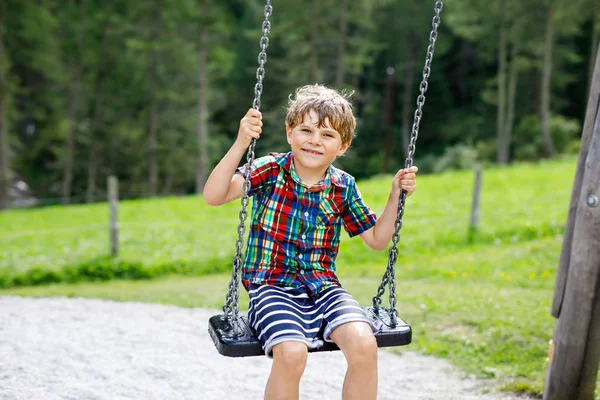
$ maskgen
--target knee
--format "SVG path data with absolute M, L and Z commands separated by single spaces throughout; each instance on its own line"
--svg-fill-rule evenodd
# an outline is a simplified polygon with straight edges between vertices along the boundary
M 364 366 L 372 365 L 377 363 L 378 353 L 378 346 L 374 335 L 355 336 L 347 348 L 346 356 L 349 365 Z
M 273 359 L 276 364 L 293 376 L 301 376 L 304 371 L 306 365 L 308 352 L 307 347 L 304 343 L 290 341 L 292 342 L 284 342 L 273 347 Z

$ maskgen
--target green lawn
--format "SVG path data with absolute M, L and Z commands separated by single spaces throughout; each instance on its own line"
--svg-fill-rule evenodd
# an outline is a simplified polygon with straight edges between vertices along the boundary
M 481 377 L 493 377 L 506 389 L 540 394 L 546 365 L 547 345 L 555 321 L 549 313 L 576 161 L 571 158 L 499 168 L 484 170 L 479 230 L 472 244 L 467 240 L 473 178 L 472 172 L 464 171 L 419 177 L 417 191 L 408 201 L 402 230 L 397 271 L 398 308 L 402 317 L 414 326 L 413 344 L 408 348 L 447 358 L 460 367 Z M 170 275 L 153 280 L 65 283 L 33 287 L 16 287 L 0 290 L 0 294 L 15 294 L 41 296 L 64 295 L 169 303 L 184 306 L 221 307 L 224 301 L 236 234 L 238 203 L 216 208 L 207 207 L 198 196 L 137 201 L 125 201 L 120 204 L 121 227 L 121 261 L 135 263 L 150 269 L 157 265 L 185 265 L 184 272 L 192 276 Z M 0 272 L 8 274 L 32 270 L 58 270 L 108 258 L 108 210 L 105 203 L 89 206 L 53 207 L 0 213 Z M 387 264 L 387 252 L 373 252 L 358 239 L 343 238 L 338 262 L 339 275 L 346 287 L 364 304 L 370 304 Z M 365 200 L 376 211 L 382 210 L 390 188 L 390 175 L 358 183 Z M 242 297 L 242 310 L 247 298 Z

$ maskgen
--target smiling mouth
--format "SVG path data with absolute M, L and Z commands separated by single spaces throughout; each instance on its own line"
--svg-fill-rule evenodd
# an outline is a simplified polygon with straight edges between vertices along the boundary
M 322 155 L 323 153 L 316 151 L 307 149 L 303 149 L 301 150 L 309 154 L 316 155 Z

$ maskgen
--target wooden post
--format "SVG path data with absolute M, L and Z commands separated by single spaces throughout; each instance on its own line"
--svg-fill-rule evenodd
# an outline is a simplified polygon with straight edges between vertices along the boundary
M 119 251 L 118 244 L 118 203 L 119 199 L 118 190 L 118 178 L 114 176 L 108 176 L 108 198 L 110 210 L 110 237 L 111 253 L 113 257 L 117 256 Z
M 550 355 L 543 400 L 593 400 L 600 359 L 600 52 L 596 60 L 594 78 L 590 92 L 577 168 L 558 271 L 552 313 L 557 319 L 553 335 L 554 353 Z
M 475 234 L 477 230 L 478 225 L 480 202 L 480 198 L 482 178 L 482 170 L 481 165 L 475 165 L 475 176 L 473 194 L 472 207 L 470 220 L 469 231 L 469 243 L 473 242 Z

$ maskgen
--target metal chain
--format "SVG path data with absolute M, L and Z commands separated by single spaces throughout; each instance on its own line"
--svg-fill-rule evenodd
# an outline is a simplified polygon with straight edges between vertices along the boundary
M 398 254 L 398 250 L 397 245 L 400 239 L 400 231 L 402 228 L 402 221 L 406 196 L 406 191 L 402 190 L 398 205 L 397 218 L 395 222 L 395 231 L 392 237 L 392 245 L 389 251 L 388 265 L 381 282 L 376 295 L 373 299 L 373 305 L 376 312 L 378 312 L 382 302 L 381 298 L 385 292 L 385 288 L 389 283 L 390 289 L 390 294 L 389 292 L 391 320 L 392 327 L 396 326 L 398 314 L 396 306 L 395 266 Z M 432 30 L 430 34 L 426 58 L 422 76 L 424 76 L 420 84 L 420 94 L 417 98 L 417 107 L 415 112 L 407 158 L 405 162 L 405 168 L 410 168 L 413 164 L 413 158 L 416 148 L 416 143 L 420 123 L 422 116 L 422 109 L 426 100 L 425 96 L 428 86 L 428 81 L 430 74 L 438 28 L 440 23 L 440 16 L 443 6 L 443 1 L 436 1 L 434 9 L 435 15 L 432 20 Z
M 223 306 L 224 318 L 228 320 L 230 326 L 234 327 L 236 336 L 239 328 L 236 323 L 239 315 L 239 293 L 240 273 L 242 262 L 242 256 L 243 240 L 246 228 L 245 224 L 248 214 L 246 210 L 249 202 L 250 179 L 255 153 L 254 151 L 256 142 L 254 138 L 248 148 L 247 157 L 247 166 L 243 184 L 244 192 L 241 201 L 242 208 L 239 214 L 238 237 L 236 243 L 236 252 L 233 259 L 232 278 L 230 281 L 225 305 Z M 254 95 L 253 108 L 260 111 L 261 99 L 265 70 L 264 66 L 267 61 L 267 55 L 266 51 L 269 44 L 268 34 L 270 33 L 271 25 L 269 19 L 272 14 L 272 10 L 271 0 L 266 0 L 264 10 L 264 21 L 262 25 L 262 30 L 263 34 L 260 40 L 260 44 L 261 50 L 258 56 L 258 62 L 259 66 L 256 73 L 257 82 L 254 89 Z

